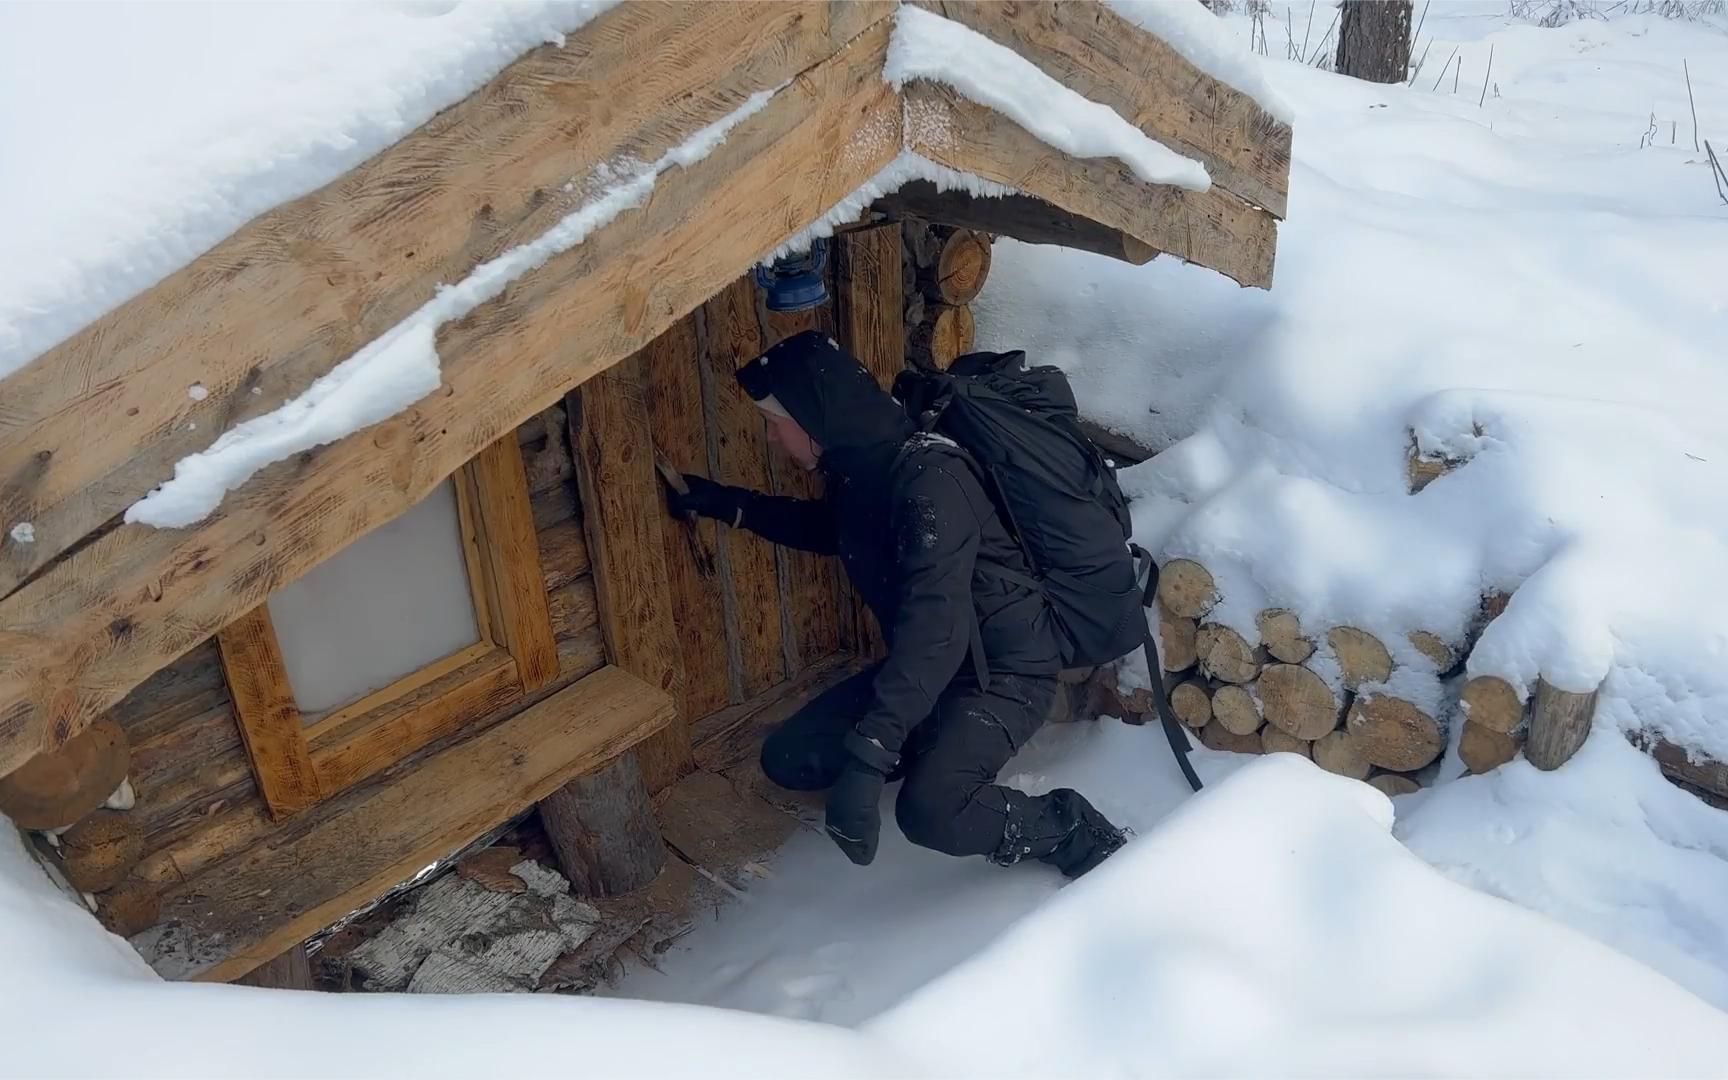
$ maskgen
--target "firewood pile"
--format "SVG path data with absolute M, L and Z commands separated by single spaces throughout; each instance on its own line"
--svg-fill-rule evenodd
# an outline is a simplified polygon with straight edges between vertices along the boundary
M 1282 752 L 1301 754 L 1328 771 L 1368 782 L 1391 795 L 1409 793 L 1429 783 L 1456 727 L 1459 757 L 1470 772 L 1483 773 L 1511 760 L 1522 750 L 1540 768 L 1554 768 L 1570 756 L 1587 732 L 1596 694 L 1569 693 L 1540 682 L 1525 702 L 1508 681 L 1492 675 L 1463 678 L 1470 650 L 1484 627 L 1504 610 L 1509 597 L 1498 593 L 1483 599 L 1478 616 L 1460 641 L 1426 629 L 1409 628 L 1393 643 L 1355 625 L 1310 625 L 1295 611 L 1273 607 L 1258 612 L 1248 633 L 1217 620 L 1221 598 L 1215 576 L 1199 562 L 1177 558 L 1161 566 L 1157 610 L 1162 676 L 1174 714 L 1210 749 L 1256 754 Z M 1145 717 L 1155 709 L 1149 689 L 1116 690 L 1119 715 Z
M 910 216 L 902 221 L 904 315 L 908 333 L 908 360 L 919 366 L 945 368 L 956 358 L 974 349 L 975 323 L 970 304 L 982 290 L 991 267 L 992 236 L 975 230 L 929 223 Z

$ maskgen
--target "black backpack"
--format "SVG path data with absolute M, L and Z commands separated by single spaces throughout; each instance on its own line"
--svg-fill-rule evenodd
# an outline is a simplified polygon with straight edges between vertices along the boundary
M 1047 595 L 1061 636 L 1065 667 L 1093 666 L 1114 660 L 1141 646 L 1146 627 L 1135 566 L 1128 544 L 1132 528 L 1127 503 L 1110 464 L 1079 427 L 1075 398 L 1064 372 L 1052 366 L 1024 367 L 1024 351 L 970 354 L 957 358 L 946 371 L 906 369 L 896 379 L 893 393 L 923 431 L 939 433 L 956 442 L 971 458 L 1006 525 L 1020 545 L 1036 579 L 1021 581 Z M 1012 579 L 1025 578 L 1015 570 L 993 566 L 986 569 Z

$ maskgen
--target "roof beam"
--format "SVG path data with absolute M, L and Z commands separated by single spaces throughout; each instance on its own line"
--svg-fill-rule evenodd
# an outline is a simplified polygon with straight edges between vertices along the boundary
M 636 351 L 883 168 L 901 150 L 901 103 L 881 77 L 890 27 L 878 20 L 839 52 L 804 72 L 700 162 L 663 172 L 647 201 L 513 283 L 502 295 L 438 331 L 444 386 L 388 421 L 259 472 L 196 529 L 170 531 L 125 524 L 69 555 L 0 603 L 0 776 L 74 734 L 151 674 L 353 540 L 401 513 L 500 435 L 557 401 L 564 391 Z
M 1109 228 L 1041 200 L 1026 195 L 976 196 L 961 190 L 941 191 L 930 181 L 918 180 L 904 185 L 900 190 L 877 201 L 871 209 L 895 217 L 909 216 L 1013 238 L 1027 243 L 1059 246 L 1091 252 L 1135 265 L 1144 265 L 1160 252 L 1117 229 Z
M 1216 186 L 1283 219 L 1286 210 L 1292 129 L 1268 114 L 1250 97 L 1199 70 L 1168 44 L 1099 3 L 1078 0 L 978 3 L 973 0 L 912 0 L 915 4 L 966 26 L 1013 50 L 1077 93 L 1108 106 L 1151 137 L 1204 164 Z
M 6 380 L 0 395 L 0 523 L 32 522 L 35 540 L 27 545 L 0 538 L 0 598 L 172 475 L 173 465 L 237 424 L 275 408 L 429 300 L 440 283 L 459 281 L 481 263 L 537 236 L 587 198 L 598 166 L 624 158 L 649 162 L 737 107 L 749 94 L 785 83 L 890 14 L 891 4 L 799 2 L 623 4 L 599 16 L 559 46 L 536 48 L 471 96 L 326 187 L 262 215 L 173 275 L 113 311 Z
M 1277 221 L 1271 214 L 1216 189 L 1201 193 L 1143 182 L 1114 158 L 1074 159 L 1047 145 L 1004 115 L 966 99 L 945 85 L 916 80 L 904 88 L 908 110 L 929 120 L 906 128 L 907 148 L 950 168 L 1004 184 L 1110 229 L 1116 229 L 1150 247 L 1217 270 L 1246 286 L 1271 286 Z

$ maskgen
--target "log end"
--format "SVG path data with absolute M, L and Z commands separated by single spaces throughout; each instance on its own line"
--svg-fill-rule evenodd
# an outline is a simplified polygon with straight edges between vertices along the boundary
M 1356 699 L 1345 726 L 1368 763 L 1390 771 L 1406 772 L 1421 768 L 1439 757 L 1445 746 L 1444 736 L 1437 722 L 1411 702 L 1391 695 L 1375 695 Z
M 130 766 L 129 746 L 123 730 L 113 720 L 103 716 L 55 751 L 37 755 L 12 773 L 0 778 L 0 812 L 11 818 L 18 827 L 29 829 L 54 829 L 72 825 L 102 805 L 125 783 Z
M 1186 559 L 1171 559 L 1159 569 L 1158 598 L 1172 615 L 1185 618 L 1199 619 L 1205 615 L 1218 600 L 1213 576 L 1199 563 Z
M 1271 664 L 1264 670 L 1257 684 L 1265 719 L 1297 739 L 1313 742 L 1337 727 L 1342 708 L 1331 689 L 1316 673 L 1303 666 L 1286 664 Z

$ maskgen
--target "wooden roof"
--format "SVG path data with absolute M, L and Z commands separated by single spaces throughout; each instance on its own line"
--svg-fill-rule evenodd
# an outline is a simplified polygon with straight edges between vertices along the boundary
M 144 679 L 361 535 L 404 511 L 485 446 L 583 381 L 631 354 L 874 176 L 905 149 L 1025 194 L 1005 201 L 948 197 L 949 208 L 1035 242 L 1065 242 L 1139 262 L 1160 251 L 1214 268 L 1246 284 L 1268 286 L 1287 183 L 1291 131 L 1244 95 L 1197 70 L 1166 44 L 1100 5 L 1077 0 L 1043 4 L 920 3 L 1009 47 L 1076 92 L 1110 106 L 1156 140 L 1206 165 L 1215 183 L 1205 194 L 1143 183 L 1115 159 L 1075 159 L 1041 142 L 1010 118 L 929 81 L 896 90 L 882 79 L 896 4 L 887 1 L 767 3 L 623 3 L 567 38 L 521 57 L 485 87 L 328 186 L 260 216 L 185 267 L 0 383 L 0 519 L 33 523 L 34 543 L 0 543 L 0 776 L 79 731 Z M 759 91 L 781 88 L 703 160 L 662 173 L 645 202 L 515 281 L 503 294 L 437 332 L 444 386 L 394 418 L 259 472 L 199 526 L 177 530 L 119 523 L 122 512 L 232 425 L 278 406 L 480 264 L 539 235 L 575 208 L 565 183 L 622 156 L 652 162 Z M 945 115 L 942 140 L 902 121 L 912 107 Z M 210 393 L 194 402 L 184 390 L 196 382 Z

